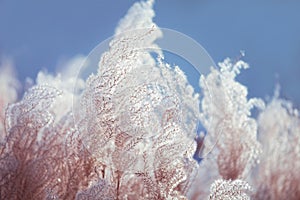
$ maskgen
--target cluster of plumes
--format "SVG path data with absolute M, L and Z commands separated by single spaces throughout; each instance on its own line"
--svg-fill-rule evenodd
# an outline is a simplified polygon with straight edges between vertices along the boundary
M 220 179 L 218 180 L 217 180 L 212 184 L 210 189 L 211 193 L 209 197 L 209 199 L 221 199 L 225 200 L 234 199 L 248 200 L 251 198 L 245 193 L 252 190 L 251 186 L 246 182 L 238 179 L 236 180 L 230 181 L 232 180 L 226 180 Z
M 298 110 L 292 108 L 292 103 L 285 100 L 278 99 L 278 92 L 276 92 L 274 99 L 269 103 L 264 111 L 258 116 L 259 136 L 259 140 L 263 145 L 263 152 L 261 158 L 261 162 L 258 167 L 257 171 L 253 178 L 253 184 L 258 188 L 254 195 L 254 199 L 288 199 L 295 200 L 300 198 L 300 150 L 300 119 Z
M 224 62 L 219 64 L 221 70 L 212 69 L 210 74 L 206 77 L 201 77 L 200 81 L 200 85 L 204 90 L 204 96 L 201 107 L 202 109 L 201 121 L 209 134 L 209 136 L 206 140 L 206 145 L 209 146 L 215 145 L 218 151 L 217 155 L 217 166 L 221 177 L 227 180 L 234 180 L 240 178 L 245 178 L 251 167 L 257 162 L 260 151 L 260 146 L 256 138 L 257 130 L 257 125 L 255 119 L 251 118 L 251 108 L 255 106 L 263 108 L 264 104 L 260 99 L 247 99 L 247 88 L 236 81 L 235 78 L 242 68 L 246 68 L 249 66 L 242 61 L 240 61 L 233 63 L 227 58 Z
M 201 164 L 203 168 L 200 174 L 207 173 L 214 169 L 215 173 L 211 173 L 211 177 L 206 182 L 212 184 L 210 191 L 210 199 L 227 199 L 231 196 L 237 199 L 247 199 L 251 187 L 244 182 L 249 174 L 252 167 L 256 165 L 261 151 L 260 145 L 256 138 L 257 134 L 257 124 L 255 119 L 251 118 L 251 114 L 250 110 L 255 106 L 263 109 L 264 103 L 258 99 L 247 99 L 247 88 L 239 83 L 235 79 L 236 75 L 240 73 L 240 69 L 246 68 L 249 66 L 242 61 L 233 62 L 227 58 L 223 63 L 219 63 L 219 69 L 212 68 L 210 74 L 200 77 L 200 85 L 203 91 L 204 96 L 201 102 L 201 113 L 200 120 L 208 133 L 204 143 L 204 153 L 207 157 Z M 207 191 L 200 197 L 205 198 Z M 199 180 L 199 184 L 204 185 L 203 181 Z
M 54 116 L 51 109 L 52 102 L 61 94 L 57 89 L 47 86 L 36 86 L 28 90 L 20 102 L 10 105 L 6 110 L 5 133 L 5 138 L 1 143 L 0 150 L 1 154 L 0 159 L 0 164 L 1 168 L 0 175 L 1 179 L 0 184 L 0 193 L 1 199 L 74 199 L 77 192 L 88 185 L 90 179 L 93 175 L 94 160 L 84 148 L 80 139 L 76 137 L 76 131 L 73 124 L 72 116 L 68 114 L 54 123 Z
M 15 78 L 12 66 L 12 62 L 7 58 L 2 57 L 1 59 L 0 57 L 0 92 L 1 96 L 0 101 L 0 140 L 1 142 L 4 138 L 4 132 L 5 110 L 8 103 L 12 103 L 16 101 L 17 99 L 17 91 L 20 85 L 17 79 Z
M 192 159 L 195 151 L 195 143 L 190 130 L 196 130 L 196 123 L 189 119 L 195 120 L 199 117 L 198 99 L 183 73 L 178 67 L 174 70 L 160 59 L 156 61 L 151 55 L 147 48 L 157 48 L 152 42 L 162 34 L 153 23 L 147 24 L 151 27 L 132 31 L 132 27 L 141 28 L 145 25 L 141 22 L 136 21 L 128 24 L 128 20 L 120 23 L 119 27 L 123 27 L 126 32 L 115 37 L 110 43 L 110 50 L 102 55 L 97 74 L 90 76 L 86 83 L 86 87 L 74 110 L 77 124 L 81 134 L 85 135 L 83 141 L 89 151 L 97 159 L 97 167 L 101 173 L 98 182 L 92 184 L 91 188 L 77 196 L 81 199 L 88 199 L 91 191 L 99 189 L 99 184 L 112 189 L 102 190 L 103 193 L 109 190 L 113 192 L 108 194 L 109 198 L 122 199 L 184 199 L 192 179 L 193 172 L 196 168 L 196 162 Z M 130 19 L 141 12 L 152 17 L 151 2 L 136 4 L 129 12 Z M 163 56 L 160 51 L 156 50 L 157 55 Z
M 200 84 L 203 94 L 201 98 L 195 92 L 180 68 L 171 66 L 164 62 L 163 54 L 154 41 L 163 35 L 152 21 L 154 14 L 152 7 L 153 1 L 135 3 L 116 30 L 116 35 L 110 43 L 110 49 L 101 56 L 97 73 L 90 75 L 86 81 L 76 78 L 75 73 L 64 73 L 55 77 L 41 72 L 37 78 L 37 84 L 25 93 L 22 100 L 16 103 L 16 81 L 7 70 L 2 72 L 0 89 L 2 94 L 0 101 L 0 199 L 75 199 L 79 200 L 112 199 L 251 199 L 300 199 L 300 182 L 299 178 L 300 164 L 300 120 L 298 111 L 293 109 L 290 103 L 279 99 L 276 95 L 272 101 L 265 106 L 261 99 L 247 99 L 247 88 L 235 80 L 241 69 L 249 67 L 242 61 L 232 61 L 228 58 L 216 68 L 212 68 L 210 73 L 200 78 Z M 196 142 L 198 122 L 202 124 L 206 131 L 204 143 Z M 261 110 L 257 119 L 250 116 L 252 107 L 257 107 Z M 74 83 L 84 91 L 81 95 L 73 94 Z M 194 159 L 195 153 L 202 158 L 199 164 Z M 153 58 L 149 49 L 158 55 L 157 59 Z M 71 106 L 74 100 L 74 110 Z

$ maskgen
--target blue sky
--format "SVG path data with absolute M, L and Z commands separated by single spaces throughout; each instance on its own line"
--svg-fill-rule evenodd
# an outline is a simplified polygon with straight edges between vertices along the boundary
M 249 63 L 251 68 L 241 74 L 238 79 L 249 88 L 249 95 L 265 98 L 266 95 L 272 95 L 276 83 L 280 83 L 282 96 L 293 101 L 296 106 L 300 108 L 300 15 L 300 2 L 295 0 L 253 0 L 249 1 L 237 0 L 218 1 L 214 0 L 157 0 L 154 8 L 156 12 L 155 22 L 160 26 L 177 30 L 193 38 L 203 46 L 217 63 L 227 57 L 235 58 L 239 56 L 241 49 L 246 51 L 245 61 Z M 57 0 L 46 1 L 34 0 L 23 1 L 11 0 L 0 0 L 0 56 L 10 56 L 14 61 L 19 77 L 22 81 L 27 77 L 35 77 L 38 71 L 43 68 L 51 72 L 62 62 L 79 54 L 86 55 L 99 43 L 112 35 L 118 22 L 126 13 L 128 9 L 135 1 L 129 0 L 111 0 L 107 1 L 93 0 L 84 1 L 70 0 L 61 1 Z

